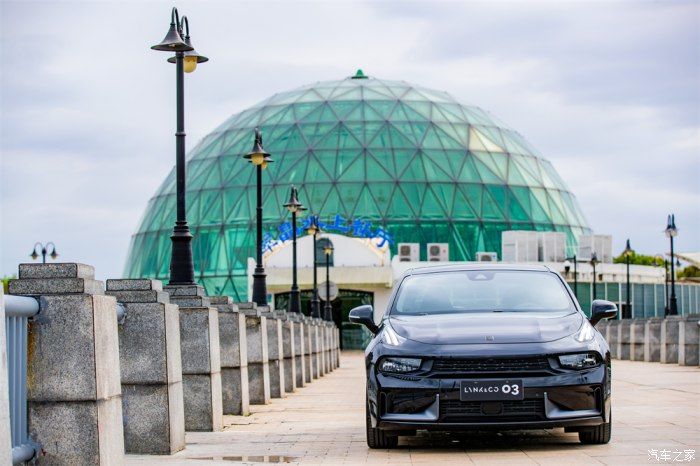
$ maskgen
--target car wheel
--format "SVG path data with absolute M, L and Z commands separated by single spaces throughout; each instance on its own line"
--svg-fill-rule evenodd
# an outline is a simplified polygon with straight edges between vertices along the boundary
M 590 430 L 582 431 L 579 432 L 579 439 L 581 443 L 586 444 L 606 444 L 610 441 L 611 437 L 612 419 L 612 414 L 609 421 Z
M 369 409 L 369 402 L 366 400 L 366 438 L 368 447 L 372 449 L 388 449 L 395 448 L 398 444 L 398 436 L 389 436 L 382 430 L 372 427 Z

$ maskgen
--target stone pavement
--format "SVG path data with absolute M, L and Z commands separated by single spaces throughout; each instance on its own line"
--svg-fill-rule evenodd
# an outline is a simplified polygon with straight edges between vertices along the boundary
M 225 416 L 225 430 L 217 433 L 187 433 L 187 449 L 174 455 L 162 457 L 127 455 L 127 464 L 227 465 L 245 463 L 279 463 L 313 465 L 346 465 L 383 464 L 410 465 L 485 464 L 532 465 L 651 464 L 678 463 L 673 452 L 695 450 L 695 457 L 700 458 L 700 369 L 667 364 L 621 361 L 613 361 L 613 439 L 608 445 L 584 446 L 579 443 L 577 434 L 565 434 L 562 429 L 551 431 L 525 431 L 455 435 L 426 433 L 416 438 L 402 438 L 397 450 L 369 450 L 365 444 L 364 421 L 364 371 L 362 353 L 344 352 L 338 369 L 284 399 L 276 399 L 266 406 L 251 406 L 251 416 Z M 649 449 L 667 450 L 671 460 L 650 459 Z M 700 460 L 696 460 L 679 464 L 700 464 Z

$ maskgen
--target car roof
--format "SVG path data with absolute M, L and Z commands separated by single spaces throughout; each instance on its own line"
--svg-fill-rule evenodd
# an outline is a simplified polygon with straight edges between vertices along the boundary
M 464 271 L 493 270 L 522 271 L 545 272 L 553 272 L 550 268 L 544 265 L 529 265 L 510 263 L 491 263 L 471 262 L 469 263 L 423 266 L 410 269 L 406 271 L 406 275 L 419 274 L 427 274 L 441 272 Z

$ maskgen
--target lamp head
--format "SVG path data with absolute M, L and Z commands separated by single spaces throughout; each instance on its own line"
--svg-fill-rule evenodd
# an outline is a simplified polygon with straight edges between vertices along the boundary
M 255 130 L 254 144 L 252 150 L 248 153 L 243 156 L 245 159 L 250 160 L 253 164 L 257 166 L 262 165 L 264 169 L 268 163 L 272 162 L 272 160 L 269 153 L 265 151 L 263 147 L 262 136 L 260 129 L 256 127 Z
M 668 216 L 667 221 L 667 227 L 665 231 L 666 236 L 670 238 L 678 235 L 678 229 L 676 228 L 675 221 L 675 214 L 672 214 Z
M 187 17 L 183 15 L 179 30 L 182 31 L 184 24 L 185 35 L 183 41 L 187 46 L 191 47 L 190 50 L 183 53 L 184 66 L 184 70 L 187 74 L 193 72 L 196 68 L 198 63 L 203 63 L 209 60 L 208 58 L 197 53 L 194 49 L 191 43 L 189 31 L 189 26 Z M 176 63 L 178 57 L 171 57 L 166 60 L 170 63 Z
M 315 235 L 319 233 L 320 231 L 318 224 L 317 215 L 316 217 L 315 215 L 311 217 L 311 219 L 310 223 L 307 228 L 307 233 L 310 235 Z
M 33 249 L 31 255 L 30 253 L 30 257 L 34 260 L 36 260 L 39 256 L 37 252 L 36 253 L 36 249 L 37 248 Z
M 333 246 L 329 243 L 324 246 L 324 251 L 325 255 L 330 256 L 333 252 L 334 249 Z
M 623 252 L 623 255 L 626 257 L 631 257 L 634 253 L 630 246 L 630 241 L 628 238 L 626 241 L 626 246 Z
M 287 203 L 284 204 L 284 206 L 289 212 L 293 213 L 297 213 L 303 209 L 303 205 L 299 202 L 297 192 L 297 188 L 294 186 L 292 186 L 290 192 L 290 197 Z
M 564 268 L 567 275 L 571 267 L 571 263 L 567 258 L 563 263 Z
M 595 264 L 599 263 L 596 252 L 592 252 L 591 254 L 590 263 L 591 265 L 595 265 Z
M 180 28 L 178 11 L 173 7 L 171 15 L 171 21 L 169 29 L 164 39 L 158 44 L 151 47 L 152 50 L 171 52 L 185 52 L 194 50 L 192 46 L 187 44 L 182 38 L 179 30 Z

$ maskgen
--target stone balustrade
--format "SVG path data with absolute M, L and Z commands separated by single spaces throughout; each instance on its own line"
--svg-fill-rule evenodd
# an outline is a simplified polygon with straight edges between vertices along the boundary
M 267 404 L 272 397 L 284 397 L 339 366 L 339 332 L 334 324 L 318 319 L 257 306 L 253 303 L 235 303 L 227 296 L 208 297 L 201 286 L 162 286 L 161 281 L 148 279 L 109 279 L 105 290 L 102 282 L 96 281 L 92 266 L 74 263 L 20 264 L 19 279 L 10 281 L 9 294 L 38 297 L 40 304 L 39 314 L 30 322 L 28 374 L 28 423 L 30 435 L 43 449 L 44 454 L 36 462 L 56 464 L 122 464 L 124 453 L 169 455 L 185 448 L 185 431 L 218 431 L 223 428 L 223 414 L 248 415 L 250 404 Z M 117 322 L 117 302 L 125 308 L 125 317 Z

